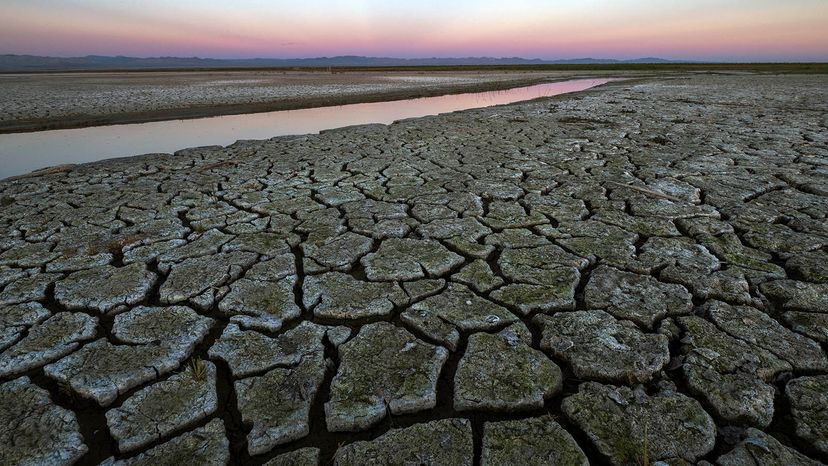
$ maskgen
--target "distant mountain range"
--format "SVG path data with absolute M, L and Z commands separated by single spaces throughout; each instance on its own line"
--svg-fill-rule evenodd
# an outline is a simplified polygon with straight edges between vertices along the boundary
M 588 58 L 557 60 L 528 59 L 517 57 L 500 58 L 486 57 L 444 58 L 416 58 L 412 59 L 380 57 L 352 56 L 283 59 L 273 58 L 233 59 L 220 59 L 189 57 L 168 57 L 142 58 L 118 56 L 50 57 L 43 56 L 0 54 L 0 72 L 29 71 L 111 70 L 162 69 L 198 68 L 261 68 L 274 67 L 279 68 L 302 67 L 372 67 L 494 65 L 594 64 L 640 64 L 681 63 L 681 62 L 649 57 L 630 60 L 598 59 Z

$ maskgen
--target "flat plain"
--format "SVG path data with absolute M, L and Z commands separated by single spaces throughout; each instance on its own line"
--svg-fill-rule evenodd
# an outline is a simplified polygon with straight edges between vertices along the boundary
M 114 72 L 8 74 L 0 74 L 0 132 L 26 131 L 80 127 L 105 124 L 128 123 L 269 111 L 413 98 L 453 93 L 486 91 L 509 88 L 578 75 L 578 72 L 461 70 L 453 71 L 357 71 L 345 72 L 322 70 L 254 70 L 218 71 Z
M 199 148 L 67 167 L 0 183 L 0 464 L 388 464 L 495 465 L 526 464 L 815 465 L 828 460 L 828 77 L 822 75 L 744 75 L 689 74 L 615 82 L 585 92 L 501 106 L 306 135 Z

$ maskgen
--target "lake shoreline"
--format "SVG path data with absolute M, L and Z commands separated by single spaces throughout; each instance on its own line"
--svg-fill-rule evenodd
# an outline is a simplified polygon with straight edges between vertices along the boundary
M 360 103 L 385 102 L 447 95 L 505 90 L 542 83 L 548 83 L 576 79 L 606 77 L 611 75 L 600 73 L 552 74 L 540 74 L 536 73 L 529 77 L 468 83 L 440 83 L 426 86 L 385 90 L 373 90 L 369 88 L 363 92 L 341 95 L 291 96 L 258 102 L 240 103 L 229 102 L 225 99 L 216 103 L 191 105 L 185 102 L 174 108 L 161 108 L 139 111 L 128 111 L 104 114 L 94 114 L 60 115 L 48 118 L 22 118 L 6 120 L 0 119 L 0 135 L 4 134 L 63 129 L 72 129 L 99 126 L 200 118 L 218 116 L 246 114 L 336 106 Z

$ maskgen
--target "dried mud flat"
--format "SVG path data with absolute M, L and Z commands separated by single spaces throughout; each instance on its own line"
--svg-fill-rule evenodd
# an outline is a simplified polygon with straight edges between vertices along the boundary
M 193 72 L 121 72 L 18 74 L 0 75 L 0 133 L 7 132 L 68 128 L 121 123 L 128 123 L 316 107 L 440 95 L 450 93 L 488 91 L 538 83 L 551 78 L 563 79 L 576 74 L 569 72 L 355 72 L 339 73 L 304 71 L 197 71 Z
M 100 162 L 0 183 L 0 464 L 374 464 L 495 465 L 528 464 L 811 465 L 828 460 L 828 147 L 828 84 L 823 76 L 703 76 L 616 83 L 586 92 L 530 102 L 323 133 Z

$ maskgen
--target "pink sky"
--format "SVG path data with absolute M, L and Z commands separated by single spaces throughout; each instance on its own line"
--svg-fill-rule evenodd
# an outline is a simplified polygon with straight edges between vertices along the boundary
M 581 0 L 577 2 L 554 0 L 459 0 L 450 2 L 385 0 L 290 2 L 257 0 L 215 1 L 179 0 L 175 1 L 147 0 L 141 2 L 108 0 L 5 0 L 0 21 L 0 53 L 70 56 L 90 55 L 241 57 L 302 57 L 346 55 L 413 57 L 448 56 L 517 56 L 548 59 L 581 57 L 630 58 L 649 56 L 694 60 L 775 61 L 828 61 L 828 0 L 748 0 L 673 2 L 650 0 Z

